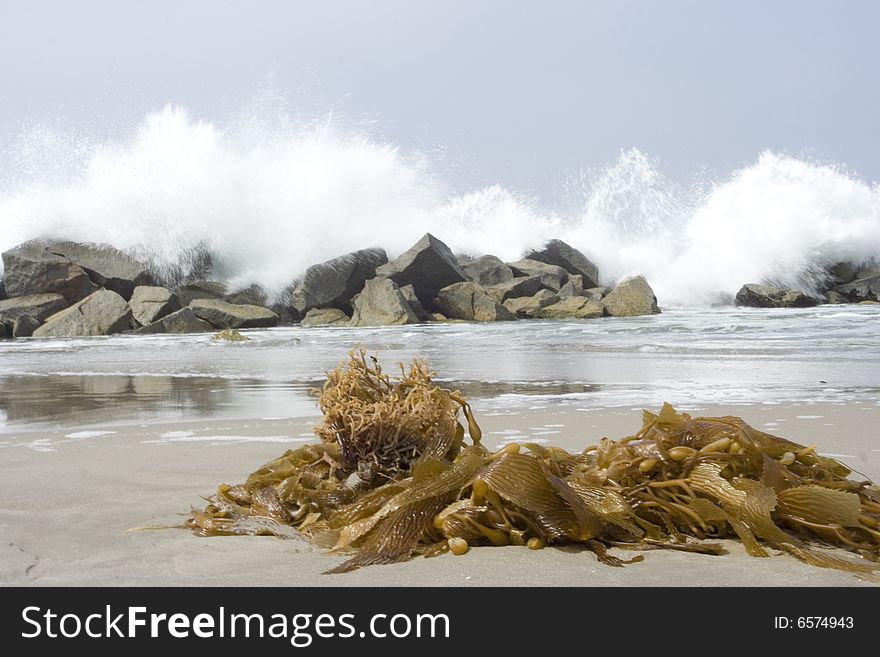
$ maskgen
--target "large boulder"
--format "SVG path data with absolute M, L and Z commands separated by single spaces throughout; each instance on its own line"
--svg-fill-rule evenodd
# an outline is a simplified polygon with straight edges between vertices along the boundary
M 147 326 L 157 321 L 163 317 L 181 308 L 178 298 L 168 288 L 153 286 L 138 286 L 134 290 L 129 303 L 135 320 L 142 326 Z
M 880 300 L 880 272 L 872 275 L 868 269 L 867 276 L 862 276 L 863 272 L 860 272 L 860 277 L 849 283 L 835 287 L 833 290 L 847 299 L 851 302 L 872 301 L 876 301 Z
M 178 298 L 181 306 L 186 307 L 190 305 L 194 300 L 203 299 L 223 300 L 227 295 L 227 288 L 225 284 L 221 282 L 208 280 L 196 280 L 181 285 L 174 289 L 174 293 Z
M 264 307 L 242 304 L 233 304 L 217 299 L 197 299 L 191 302 L 189 306 L 197 317 L 208 322 L 217 329 L 238 328 L 260 328 L 277 326 L 280 317 L 275 313 Z
M 412 324 L 419 323 L 419 319 L 413 311 L 397 284 L 389 278 L 374 278 L 365 282 L 364 288 L 353 300 L 353 313 L 351 321 L 351 326 L 379 326 Z
M 538 311 L 546 307 L 554 304 L 560 302 L 560 297 L 548 290 L 542 289 L 533 296 L 507 299 L 502 305 L 517 317 L 526 319 L 535 317 Z
M 486 287 L 486 290 L 497 302 L 502 303 L 508 299 L 524 297 L 533 297 L 540 289 L 548 289 L 542 281 L 541 276 L 521 276 L 506 282 Z
M 508 263 L 515 276 L 536 276 L 540 277 L 543 286 L 555 292 L 559 291 L 569 278 L 568 272 L 560 266 L 526 258 L 512 263 Z
M 114 291 L 126 300 L 130 299 L 135 287 L 142 285 L 154 285 L 156 281 L 145 265 L 129 255 L 112 246 L 105 244 L 85 244 L 62 240 L 54 240 L 47 243 L 47 249 L 51 252 L 66 258 L 83 268 L 93 282 L 98 286 Z
M 606 296 L 601 300 L 607 314 L 614 317 L 627 317 L 656 314 L 661 312 L 657 304 L 656 296 L 644 276 L 634 276 L 623 280 Z
M 529 252 L 525 257 L 534 261 L 538 261 L 561 267 L 570 274 L 583 276 L 581 286 L 586 288 L 598 286 L 598 268 L 580 251 L 560 240 L 555 239 L 549 241 L 542 249 Z
M 16 318 L 12 326 L 12 337 L 19 338 L 32 336 L 34 332 L 43 323 L 32 315 L 24 314 Z
M 2 277 L 0 277 L 0 301 L 4 300 L 8 298 L 8 293 L 7 295 L 5 283 Z
M 429 313 L 424 308 L 415 293 L 415 291 L 412 285 L 407 285 L 399 288 L 401 292 L 407 301 L 410 307 L 421 322 L 428 321 L 430 317 Z
M 55 293 L 49 294 L 38 294 L 12 298 L 0 302 L 0 322 L 14 324 L 19 317 L 27 315 L 32 317 L 41 323 L 51 316 L 70 306 L 62 295 Z
M 605 314 L 603 304 L 592 301 L 589 298 L 573 296 L 561 300 L 556 303 L 547 306 L 536 311 L 533 316 L 540 319 L 588 319 L 601 317 Z
M 484 287 L 499 284 L 512 280 L 514 278 L 512 270 L 502 261 L 497 257 L 493 255 L 485 255 L 469 261 L 462 265 L 465 274 L 469 280 L 478 284 Z M 458 263 L 462 263 L 461 257 Z
M 6 292 L 11 297 L 27 296 L 48 293 L 61 294 L 69 304 L 75 303 L 87 297 L 98 289 L 85 270 L 65 256 L 57 254 L 48 249 L 48 242 L 32 240 L 7 251 L 2 254 Z
M 344 312 L 336 308 L 313 308 L 308 311 L 301 322 L 301 327 L 332 326 L 350 326 L 350 317 Z
M 582 283 L 583 277 L 579 275 L 571 275 L 568 281 L 562 286 L 558 292 L 558 296 L 561 298 L 580 296 L 586 296 Z
M 482 322 L 515 320 L 514 314 L 500 303 L 481 286 L 472 282 L 462 282 L 453 284 L 444 288 L 439 291 L 435 304 L 447 318 Z
M 824 289 L 829 289 L 839 285 L 850 283 L 856 278 L 856 272 L 852 264 L 848 262 L 842 261 L 826 267 L 825 284 Z
M 388 262 L 386 252 L 380 248 L 370 248 L 353 252 L 309 267 L 302 280 L 291 295 L 291 305 L 301 314 L 312 308 L 323 307 L 335 307 L 349 314 L 352 310 L 351 299 L 362 290 L 366 281 L 375 277 L 377 268 Z
M 434 299 L 440 290 L 454 283 L 467 281 L 467 277 L 453 254 L 447 245 L 428 233 L 424 236 L 411 248 L 394 260 L 376 269 L 376 276 L 390 278 L 399 286 L 412 285 L 416 295 L 425 309 L 431 309 Z
M 226 295 L 223 300 L 233 304 L 246 305 L 253 305 L 267 307 L 267 303 L 269 296 L 265 289 L 257 284 L 252 284 L 247 287 Z
M 814 306 L 818 304 L 817 300 L 797 290 L 792 290 L 757 284 L 745 284 L 737 293 L 735 299 L 736 305 L 741 306 L 765 308 L 800 308 Z
M 134 331 L 135 334 L 180 334 L 210 332 L 215 330 L 213 326 L 206 321 L 198 318 L 194 313 L 191 308 L 187 307 L 170 314 L 147 326 L 142 327 Z
M 44 324 L 33 332 L 34 337 L 63 337 L 108 335 L 132 329 L 133 321 L 131 310 L 124 298 L 112 290 L 101 289 L 72 306 L 49 317 Z

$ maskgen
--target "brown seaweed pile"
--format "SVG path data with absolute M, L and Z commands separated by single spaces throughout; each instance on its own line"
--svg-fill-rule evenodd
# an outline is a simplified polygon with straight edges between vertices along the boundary
M 508 445 L 493 454 L 480 444 L 480 430 L 464 398 L 434 384 L 426 364 L 417 360 L 394 381 L 363 351 L 352 352 L 349 362 L 330 372 L 318 400 L 325 421 L 316 431 L 322 442 L 291 450 L 251 474 L 243 485 L 221 485 L 204 510 L 194 510 L 186 524 L 201 536 L 260 534 L 303 538 L 351 557 L 329 573 L 341 573 L 367 565 L 400 562 L 418 555 L 433 556 L 448 551 L 459 555 L 478 545 L 522 545 L 534 549 L 568 543 L 582 544 L 610 566 L 628 563 L 608 553 L 606 548 L 671 549 L 720 554 L 724 549 L 707 539 L 739 538 L 750 555 L 766 558 L 768 547 L 785 552 L 815 566 L 845 570 L 867 578 L 880 569 L 880 488 L 867 481 L 852 480 L 849 468 L 802 445 L 756 430 L 737 417 L 691 417 L 665 404 L 658 415 L 645 411 L 641 431 L 618 441 L 605 438 L 577 453 L 529 443 Z M 822 547 L 842 548 L 863 558 L 854 558 Z M 460 412 L 467 423 L 471 444 L 466 444 Z

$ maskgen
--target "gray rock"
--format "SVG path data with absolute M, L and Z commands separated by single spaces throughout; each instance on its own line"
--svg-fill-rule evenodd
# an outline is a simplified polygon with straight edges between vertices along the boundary
M 303 313 L 312 308 L 321 307 L 335 307 L 348 313 L 352 311 L 351 299 L 362 290 L 366 281 L 375 277 L 377 268 L 389 262 L 384 250 L 380 248 L 369 248 L 344 255 L 309 267 L 302 280 L 292 293 L 291 304 L 298 312 Z
M 503 283 L 484 288 L 497 302 L 502 303 L 508 299 L 524 297 L 533 297 L 540 289 L 549 289 L 543 284 L 541 276 L 522 276 Z
M 870 275 L 870 270 L 867 270 L 868 276 L 858 278 L 850 283 L 834 287 L 833 291 L 845 297 L 851 302 L 872 301 L 880 300 L 880 273 L 874 275 Z
M 571 276 L 568 281 L 560 288 L 558 295 L 560 298 L 577 297 L 581 297 L 585 296 L 584 290 L 579 280 L 574 280 L 583 278 L 578 276 Z
M 4 323 L 0 321 L 0 339 L 7 339 L 11 337 L 11 332 L 8 326 Z
M 55 293 L 49 294 L 39 294 L 12 298 L 0 302 L 0 322 L 12 324 L 20 317 L 24 315 L 29 315 L 41 323 L 51 316 L 70 306 L 62 295 Z
M 779 288 L 757 284 L 746 284 L 736 293 L 736 306 L 772 308 L 798 308 L 809 307 L 817 305 L 818 301 L 799 291 Z
M 518 318 L 531 318 L 535 317 L 537 312 L 543 308 L 558 303 L 561 298 L 549 290 L 543 289 L 532 297 L 516 298 L 512 298 L 504 301 L 503 305 Z
M 585 289 L 583 295 L 597 302 L 604 298 L 610 292 L 609 288 L 605 287 L 595 287 L 591 288 Z
M 145 264 L 114 247 L 106 244 L 85 244 L 62 240 L 54 240 L 47 243 L 47 249 L 51 252 L 66 258 L 83 268 L 96 285 L 114 291 L 126 300 L 130 299 L 135 287 L 142 285 L 154 285 L 156 281 Z
M 426 234 L 412 247 L 393 261 L 383 265 L 376 270 L 376 276 L 390 278 L 399 286 L 412 285 L 416 295 L 425 309 L 431 310 L 434 299 L 440 290 L 454 283 L 467 281 L 467 277 L 448 246 L 430 234 Z
M 527 259 L 538 261 L 561 267 L 570 274 L 582 276 L 581 287 L 593 287 L 598 286 L 598 268 L 580 251 L 560 240 L 553 239 L 549 241 L 542 249 L 530 252 L 526 255 Z
M 168 288 L 153 286 L 138 286 L 134 290 L 129 304 L 135 319 L 140 325 L 145 326 L 152 324 L 167 315 L 182 308 L 178 299 Z
M 515 276 L 539 276 L 544 287 L 557 293 L 561 288 L 569 279 L 569 275 L 567 271 L 559 266 L 529 259 L 523 259 L 509 264 Z
M 191 308 L 187 307 L 170 314 L 151 324 L 133 331 L 134 334 L 179 334 L 212 332 L 215 330 L 213 326 L 204 320 L 197 318 Z
M 858 280 L 880 276 L 880 267 L 866 267 L 868 268 L 863 268 L 856 272 L 855 276 L 853 280 Z
M 541 319 L 588 319 L 601 317 L 605 314 L 603 304 L 594 302 L 585 297 L 578 297 L 576 296 L 563 299 L 554 304 L 545 307 L 535 312 L 534 317 Z
M 502 261 L 494 255 L 486 255 L 472 260 L 463 265 L 464 272 L 468 279 L 484 287 L 504 283 L 514 279 L 512 270 Z
M 856 278 L 856 273 L 851 263 L 847 262 L 838 262 L 826 268 L 826 272 L 825 289 L 829 289 L 839 285 L 850 283 Z
M 267 292 L 260 286 L 256 284 L 252 284 L 246 288 L 237 291 L 226 295 L 223 300 L 233 304 L 246 305 L 267 306 L 268 296 Z
M 48 250 L 46 242 L 33 240 L 2 253 L 6 291 L 10 297 L 26 296 L 49 293 L 62 294 L 69 304 L 75 303 L 95 292 L 98 288 L 83 268 L 64 257 Z
M 240 328 L 260 328 L 277 326 L 280 316 L 265 307 L 241 304 L 232 304 L 219 299 L 194 299 L 189 306 L 195 315 L 211 324 L 215 329 Z
M 133 321 L 131 310 L 124 298 L 112 290 L 101 289 L 72 306 L 49 317 L 44 324 L 33 332 L 34 337 L 63 337 L 108 335 L 132 329 Z
M 227 294 L 227 289 L 225 284 L 216 281 L 202 280 L 189 282 L 174 289 L 174 293 L 183 307 L 189 306 L 191 302 L 197 299 L 223 299 Z
M 472 282 L 462 282 L 453 284 L 444 288 L 439 291 L 435 304 L 447 318 L 482 322 L 515 320 L 514 314 L 500 303 L 481 286 Z
M 437 312 L 429 313 L 429 321 L 436 322 L 449 322 L 449 320 L 446 316 L 441 313 Z
M 602 299 L 607 314 L 614 317 L 627 317 L 656 314 L 661 312 L 658 306 L 656 297 L 651 287 L 643 276 L 635 276 L 623 280 L 609 293 Z
M 17 317 L 13 324 L 12 335 L 14 338 L 28 337 L 32 336 L 36 329 L 41 325 L 41 321 L 30 315 L 24 314 Z
M 0 277 L 0 301 L 2 301 L 8 298 L 8 293 L 7 295 L 5 283 L 2 277 Z
M 399 288 L 413 311 L 421 322 L 428 321 L 429 315 L 425 310 L 415 293 L 414 289 L 412 285 L 407 285 Z
M 353 313 L 351 321 L 351 326 L 379 326 L 412 324 L 419 323 L 419 319 L 413 311 L 397 284 L 389 278 L 374 278 L 365 282 L 364 288 L 353 300 Z
M 308 311 L 302 321 L 301 326 L 305 327 L 328 326 L 349 326 L 350 322 L 350 318 L 343 311 L 336 308 L 313 308 Z
M 824 295 L 826 304 L 843 304 L 850 303 L 850 299 L 840 293 L 833 290 L 828 290 Z

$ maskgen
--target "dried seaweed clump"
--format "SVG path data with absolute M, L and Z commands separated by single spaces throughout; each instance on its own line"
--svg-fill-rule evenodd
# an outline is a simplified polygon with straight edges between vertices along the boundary
M 492 454 L 479 444 L 479 430 L 462 396 L 435 386 L 424 362 L 416 362 L 393 382 L 374 360 L 357 351 L 347 364 L 330 373 L 318 400 L 325 419 L 317 433 L 323 442 L 289 451 L 251 475 L 243 485 L 222 485 L 204 510 L 194 511 L 187 523 L 199 535 L 262 534 L 303 538 L 351 557 L 330 572 L 344 572 L 372 564 L 401 562 L 417 555 L 460 554 L 477 545 L 523 545 L 533 549 L 567 543 L 583 544 L 608 565 L 629 563 L 607 553 L 609 547 L 644 550 L 661 548 L 720 554 L 724 549 L 708 539 L 739 538 L 750 555 L 766 558 L 768 548 L 784 551 L 814 566 L 841 569 L 871 580 L 880 568 L 880 489 L 870 482 L 849 479 L 850 469 L 808 447 L 756 430 L 737 417 L 690 417 L 666 404 L 658 415 L 645 411 L 641 431 L 617 441 L 606 438 L 579 453 L 533 444 L 511 444 Z M 466 445 L 459 410 L 465 415 L 473 444 Z M 863 558 L 859 559 L 824 547 L 841 548 Z

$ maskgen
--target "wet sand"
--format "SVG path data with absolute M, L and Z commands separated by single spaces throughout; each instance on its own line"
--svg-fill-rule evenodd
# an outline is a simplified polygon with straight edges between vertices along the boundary
M 144 425 L 63 427 L 37 431 L 23 427 L 0 437 L 0 585 L 86 585 L 109 586 L 186 585 L 373 586 L 857 586 L 866 584 L 846 573 L 810 567 L 784 554 L 764 559 L 750 558 L 736 541 L 724 542 L 729 554 L 717 557 L 665 551 L 645 551 L 645 561 L 618 569 L 599 564 L 591 553 L 575 548 L 551 548 L 536 552 L 518 547 L 473 549 L 463 557 L 448 555 L 387 566 L 377 566 L 342 575 L 322 575 L 323 571 L 342 561 L 302 542 L 264 537 L 199 538 L 182 529 L 128 531 L 135 527 L 182 523 L 186 511 L 223 482 L 237 484 L 260 465 L 308 438 L 318 416 L 296 418 L 243 420 L 202 420 Z M 880 482 L 880 406 L 873 403 L 822 404 L 692 408 L 691 412 L 707 415 L 740 415 L 756 427 L 805 444 L 816 444 L 820 452 L 837 458 L 867 477 Z M 639 429 L 640 411 L 627 409 L 580 410 L 550 408 L 477 414 L 490 449 L 510 440 L 545 440 L 573 451 L 607 435 L 616 439 Z

